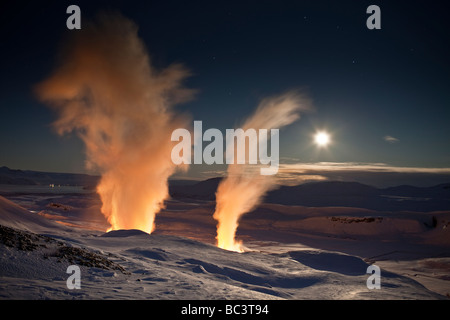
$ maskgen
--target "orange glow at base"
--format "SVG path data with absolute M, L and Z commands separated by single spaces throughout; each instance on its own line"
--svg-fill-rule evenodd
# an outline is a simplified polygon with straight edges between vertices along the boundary
M 244 248 L 241 241 L 236 241 L 235 237 L 238 226 L 240 217 L 245 213 L 251 210 L 259 200 L 259 195 L 260 189 L 253 187 L 259 183 L 259 187 L 263 185 L 259 175 L 253 180 L 242 179 L 232 174 L 220 183 L 216 195 L 216 208 L 213 217 L 218 222 L 217 227 L 217 234 L 216 238 L 218 247 L 227 250 L 238 252 L 244 252 Z M 231 172 L 239 168 L 235 165 L 230 165 L 228 169 Z
M 242 241 L 236 241 L 234 237 L 238 225 L 232 221 L 225 221 L 222 219 L 218 226 L 217 231 L 217 236 L 216 238 L 217 242 L 217 246 L 222 249 L 238 252 L 244 252 L 243 248 Z M 231 224 L 227 222 L 231 222 Z
M 240 253 L 244 252 L 244 250 L 242 246 L 242 241 L 234 241 L 230 243 L 224 243 L 220 241 L 218 241 L 217 246 L 222 249 L 230 251 L 238 252 Z
M 104 214 L 111 226 L 108 231 L 123 229 L 137 229 L 150 234 L 154 231 L 155 227 L 154 222 L 155 216 L 163 207 L 163 202 L 168 196 L 168 189 L 167 184 L 153 185 L 152 180 L 147 178 L 153 175 L 144 173 L 145 164 L 135 163 L 134 165 L 122 166 L 122 172 L 128 173 L 123 177 L 115 172 L 111 172 L 103 175 L 97 188 L 97 192 L 100 196 L 102 203 L 101 211 Z

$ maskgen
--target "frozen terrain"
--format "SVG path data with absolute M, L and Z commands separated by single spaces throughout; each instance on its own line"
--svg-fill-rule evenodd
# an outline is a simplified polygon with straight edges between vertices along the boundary
M 450 211 L 379 211 L 365 208 L 347 207 L 312 207 L 266 203 L 243 217 L 237 235 L 249 249 L 244 253 L 229 252 L 214 246 L 215 222 L 211 216 L 214 209 L 214 200 L 179 197 L 168 201 L 166 209 L 156 216 L 156 231 L 151 235 L 135 230 L 121 230 L 105 233 L 107 225 L 99 211 L 100 201 L 94 193 L 70 190 L 55 192 L 43 186 L 39 191 L 14 187 L 11 192 L 4 186 L 0 203 L 0 299 L 447 299 L 450 294 Z M 369 276 L 366 272 L 370 263 L 381 267 L 381 289 L 367 289 L 366 282 Z M 81 289 L 67 289 L 67 266 L 74 264 L 81 268 Z

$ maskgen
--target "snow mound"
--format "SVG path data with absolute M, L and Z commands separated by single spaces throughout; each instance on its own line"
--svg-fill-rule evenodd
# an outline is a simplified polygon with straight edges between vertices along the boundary
M 142 236 L 149 236 L 149 234 L 143 231 L 135 229 L 119 229 L 121 230 L 116 230 L 110 231 L 102 235 L 102 237 L 119 237 L 119 238 L 123 237 Z
M 339 273 L 347 275 L 364 275 L 369 265 L 360 258 L 359 257 L 343 254 L 336 252 L 329 252 L 318 250 L 303 250 L 299 251 L 293 251 L 288 254 L 295 260 L 314 269 Z

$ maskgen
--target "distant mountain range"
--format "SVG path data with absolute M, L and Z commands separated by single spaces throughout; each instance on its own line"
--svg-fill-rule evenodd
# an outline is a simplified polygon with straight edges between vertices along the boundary
M 429 211 L 450 210 L 450 183 L 442 184 L 431 187 L 419 187 L 404 185 L 386 188 L 378 188 L 355 182 L 332 181 L 308 183 L 295 186 L 283 186 L 269 192 L 264 198 L 264 202 L 287 205 L 297 205 L 311 207 L 327 207 L 331 206 L 348 207 L 357 207 L 375 210 L 398 211 Z M 99 176 L 81 174 L 41 172 L 26 170 L 14 170 L 4 166 L 0 170 L 0 184 L 23 185 L 47 185 L 51 184 L 60 185 L 83 186 L 87 188 L 94 188 L 99 180 Z M 171 197 L 177 199 L 207 200 L 211 201 L 215 200 L 215 193 L 222 178 L 213 178 L 203 181 L 169 180 L 169 189 Z
M 0 169 L 0 184 L 19 185 L 49 185 L 51 184 L 65 186 L 69 185 L 72 186 L 83 186 L 87 188 L 92 188 L 96 186 L 99 180 L 99 176 L 83 174 L 63 173 L 45 172 L 26 170 L 21 170 L 11 169 L 3 165 Z
M 432 187 L 417 187 L 405 185 L 387 188 L 378 188 L 355 182 L 331 181 L 308 183 L 295 186 L 283 186 L 269 192 L 264 198 L 264 202 L 287 205 L 298 205 L 310 207 L 327 207 L 331 206 L 348 207 L 356 207 L 377 210 L 397 211 L 401 210 L 416 211 L 427 211 L 450 210 L 450 183 L 437 185 Z M 216 189 L 222 178 L 213 178 L 190 185 L 171 186 L 170 190 L 172 198 L 189 198 L 203 200 L 214 200 Z

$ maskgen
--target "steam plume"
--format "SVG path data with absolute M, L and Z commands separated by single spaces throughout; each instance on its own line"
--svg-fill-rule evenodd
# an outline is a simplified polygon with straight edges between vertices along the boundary
M 137 25 L 119 14 L 101 14 L 95 22 L 84 23 L 82 30 L 73 32 L 62 53 L 60 63 L 51 75 L 36 87 L 36 92 L 40 100 L 46 103 L 56 110 L 58 117 L 54 124 L 59 135 L 75 131 L 84 142 L 86 147 L 86 164 L 89 169 L 97 169 L 102 175 L 97 189 L 102 201 L 102 211 L 111 225 L 111 229 L 139 229 L 149 233 L 153 231 L 155 214 L 159 212 L 168 196 L 167 178 L 177 169 L 171 160 L 171 134 L 174 129 L 187 126 L 187 119 L 175 115 L 172 109 L 173 105 L 188 100 L 193 92 L 182 87 L 181 82 L 190 74 L 180 65 L 172 65 L 163 70 L 157 70 L 152 66 L 144 44 L 138 36 Z
M 266 192 L 275 187 L 275 175 L 260 175 L 260 165 L 236 164 L 229 164 L 227 170 L 227 176 L 219 185 L 216 194 L 216 208 L 213 217 L 218 221 L 217 232 L 217 246 L 224 249 L 242 252 L 243 248 L 242 243 L 235 240 L 235 236 L 237 229 L 239 220 L 241 216 L 255 208 L 261 201 Z M 290 124 L 299 118 L 298 111 L 308 109 L 309 102 L 299 94 L 290 92 L 275 98 L 267 98 L 262 101 L 253 115 L 246 121 L 242 127 L 244 131 L 250 128 L 257 130 L 262 129 L 277 129 Z M 250 158 L 252 150 L 246 147 L 246 153 Z M 264 141 L 258 141 L 261 148 L 261 144 L 266 145 Z

